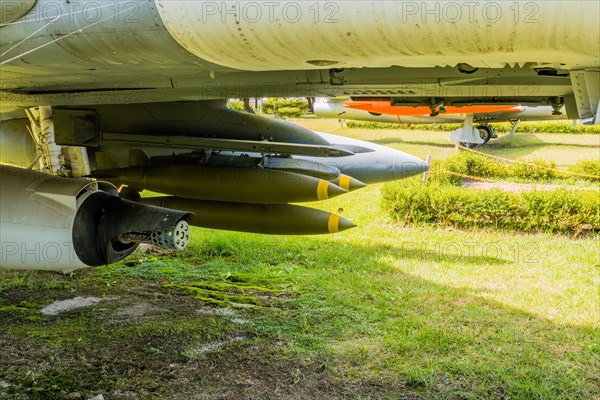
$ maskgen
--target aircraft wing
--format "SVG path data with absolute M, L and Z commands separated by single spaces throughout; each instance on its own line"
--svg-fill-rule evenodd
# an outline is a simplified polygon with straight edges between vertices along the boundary
M 527 105 L 548 104 L 549 100 L 567 104 L 582 118 L 593 116 L 597 108 L 600 29 L 597 18 L 600 8 L 599 2 L 577 1 L 450 3 L 439 2 L 431 5 L 398 1 L 281 2 L 263 3 L 155 0 L 58 2 L 51 0 L 2 1 L 1 15 L 0 64 L 2 71 L 2 113 L 39 105 L 63 105 L 112 104 L 220 99 L 234 97 L 294 97 L 311 96 L 394 97 L 409 105 L 426 103 L 431 98 L 444 99 L 447 105 L 470 104 L 492 99 L 498 102 Z M 574 24 L 562 24 L 557 21 L 578 21 Z

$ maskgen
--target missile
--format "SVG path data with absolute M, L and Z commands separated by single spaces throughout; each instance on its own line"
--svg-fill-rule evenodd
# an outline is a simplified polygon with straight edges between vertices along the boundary
M 189 223 L 195 226 L 214 229 L 278 235 L 293 235 L 324 234 L 340 232 L 355 227 L 356 225 L 338 215 L 315 209 L 289 204 L 260 204 L 236 203 L 195 200 L 176 197 L 150 197 L 137 200 L 145 204 L 182 210 L 194 213 L 196 217 Z
M 96 171 L 92 177 L 105 179 L 119 185 L 126 185 L 139 190 L 147 190 L 190 199 L 267 204 L 306 202 L 325 200 L 348 192 L 335 184 L 310 176 L 287 171 L 262 168 L 225 167 L 191 164 L 165 164 L 167 165 L 140 166 Z
M 335 158 L 295 156 L 293 158 L 321 163 L 328 163 L 332 166 L 338 168 L 342 173 L 367 184 L 371 184 L 402 179 L 423 173 L 430 168 L 425 161 L 404 152 L 380 145 L 346 137 L 318 132 L 314 132 L 337 147 L 354 146 L 360 146 L 371 151 L 357 152 L 353 156 Z
M 358 183 L 371 184 L 397 180 L 420 174 L 428 170 L 429 166 L 422 160 L 404 152 L 389 147 L 351 138 L 319 132 L 312 132 L 312 137 L 334 148 L 348 152 L 350 155 L 339 157 L 312 156 L 295 154 L 285 156 L 273 154 L 263 154 L 259 152 L 220 151 L 211 153 L 209 157 L 200 157 L 183 149 L 174 153 L 173 147 L 153 145 L 131 147 L 131 144 L 105 141 L 95 154 L 98 170 L 111 169 L 121 166 L 159 166 L 173 164 L 197 165 L 195 163 L 204 163 L 207 172 L 210 166 L 218 171 L 224 171 L 229 168 L 236 168 L 244 174 L 253 174 L 261 170 L 271 170 L 270 174 L 282 176 L 297 176 L 292 174 L 305 175 L 328 181 L 346 190 L 363 187 Z M 141 165 L 135 161 L 140 157 L 131 157 L 131 149 L 138 151 L 142 147 L 145 154 L 146 165 Z M 239 194 L 224 197 L 196 198 L 208 200 L 240 202 Z M 343 187 L 340 175 L 348 175 L 358 181 L 351 181 L 349 188 Z M 264 195 L 260 201 L 243 199 L 244 202 L 261 203 L 278 203 L 283 201 L 266 199 Z M 103 154 L 109 154 L 113 162 L 97 164 L 104 158 Z M 185 197 L 191 196 L 173 192 L 169 194 Z M 285 202 L 295 202 L 306 201 L 292 199 Z M 144 136 L 138 135 L 142 141 Z M 187 178 L 192 175 L 186 173 Z

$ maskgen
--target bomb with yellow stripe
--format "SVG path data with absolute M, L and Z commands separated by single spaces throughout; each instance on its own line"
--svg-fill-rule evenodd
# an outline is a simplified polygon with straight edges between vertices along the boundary
M 349 192 L 360 189 L 367 186 L 367 185 L 359 180 L 344 174 L 340 174 L 337 178 L 331 180 L 330 182 L 336 185 Z
M 316 177 L 285 170 L 249 167 L 216 166 L 193 164 L 169 164 L 165 165 L 137 166 L 115 169 L 99 170 L 92 176 L 107 180 L 119 186 L 124 185 L 140 191 L 147 190 L 189 199 L 242 203 L 265 204 L 277 204 L 322 201 L 348 192 L 332 182 Z
M 365 185 L 358 181 L 340 174 L 334 180 L 347 188 L 342 188 L 335 183 L 318 177 L 280 169 L 249 167 L 216 166 L 195 164 L 176 164 L 160 165 L 154 165 L 98 170 L 94 175 L 121 185 L 120 196 L 150 205 L 168 205 L 177 210 L 197 210 L 196 217 L 190 224 L 195 226 L 216 229 L 279 235 L 325 234 L 340 232 L 357 226 L 338 215 L 319 210 L 286 203 L 324 201 Z M 144 189 L 171 196 L 143 198 L 138 193 Z
M 206 228 L 276 235 L 307 235 L 337 233 L 357 226 L 339 215 L 319 210 L 301 206 L 288 204 L 258 204 L 223 202 L 196 200 L 169 196 L 145 198 L 137 200 L 146 204 L 177 209 L 192 211 L 196 216 L 189 224 Z

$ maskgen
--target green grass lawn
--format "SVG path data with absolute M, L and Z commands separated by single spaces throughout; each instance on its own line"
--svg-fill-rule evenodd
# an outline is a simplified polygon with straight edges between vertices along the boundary
M 108 399 L 414 399 L 592 399 L 600 397 L 600 251 L 597 238 L 578 239 L 542 234 L 529 235 L 490 231 L 398 227 L 380 210 L 380 185 L 373 186 L 312 206 L 341 213 L 360 227 L 332 236 L 280 237 L 195 229 L 192 244 L 181 254 L 144 249 L 118 265 L 80 271 L 68 276 L 45 273 L 0 271 L 0 399 L 79 399 L 102 393 Z M 100 296 L 106 302 L 57 317 L 41 316 L 38 309 L 50 302 L 77 296 Z M 437 134 L 424 151 L 448 151 Z M 399 140 L 394 147 L 407 144 Z

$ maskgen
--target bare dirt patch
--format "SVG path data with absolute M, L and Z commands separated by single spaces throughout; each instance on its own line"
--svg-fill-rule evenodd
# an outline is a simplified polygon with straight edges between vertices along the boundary
M 265 292 L 243 293 L 248 297 L 257 296 L 253 307 L 238 307 L 236 302 L 219 306 L 196 299 L 191 292 L 150 281 L 107 283 L 92 279 L 94 272 L 86 272 L 71 281 L 67 280 L 64 286 L 57 289 L 40 291 L 31 283 L 31 288 L 21 287 L 0 292 L 0 304 L 19 304 L 30 298 L 32 313 L 3 312 L 0 334 L 0 399 L 38 400 L 45 399 L 86 400 L 101 394 L 106 400 L 204 399 L 293 399 L 384 398 L 418 398 L 393 396 L 398 387 L 384 386 L 377 382 L 339 379 L 330 374 L 327 358 L 299 356 L 277 338 L 256 328 L 255 322 L 268 312 L 278 312 L 274 304 L 279 296 L 266 296 Z M 41 309 L 50 303 L 52 315 L 41 314 Z M 99 297 L 88 296 L 95 291 Z M 407 393 L 404 388 L 397 393 Z

